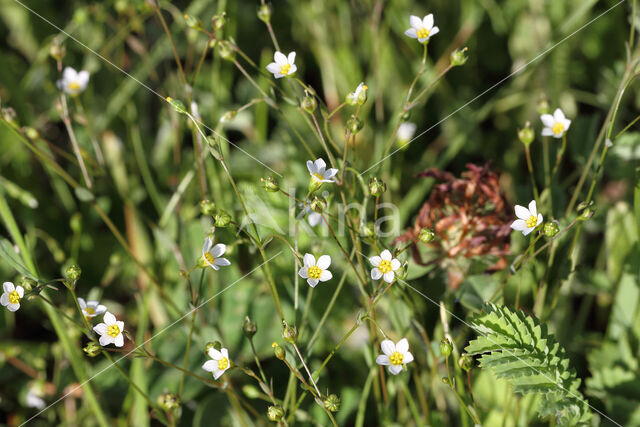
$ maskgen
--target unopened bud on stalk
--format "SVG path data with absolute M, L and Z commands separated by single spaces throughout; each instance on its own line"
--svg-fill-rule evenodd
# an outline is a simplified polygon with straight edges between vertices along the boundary
M 230 42 L 226 41 L 220 41 L 217 46 L 217 50 L 220 57 L 228 61 L 234 61 L 235 59 L 235 51 L 232 46 Z
M 557 221 L 553 221 L 545 223 L 544 228 L 544 235 L 547 237 L 552 238 L 556 236 L 559 232 L 560 230 Z
M 94 357 L 98 356 L 101 352 L 102 351 L 101 346 L 100 346 L 94 342 L 89 342 L 83 349 L 84 352 L 90 357 Z
M 75 282 L 76 281 L 80 278 L 82 270 L 81 269 L 78 265 L 74 264 L 68 267 L 65 272 L 65 276 L 66 278 Z
M 272 421 L 277 422 L 281 420 L 284 415 L 284 410 L 282 407 L 278 406 L 269 406 L 267 412 L 267 416 L 270 421 Z
M 469 48 L 465 47 L 463 48 L 454 50 L 450 55 L 450 62 L 452 67 L 460 66 L 464 65 L 467 62 L 468 58 L 468 49 Z
M 236 117 L 238 113 L 237 110 L 230 110 L 223 114 L 219 120 L 220 123 L 223 123 L 228 122 L 232 120 Z
M 372 222 L 368 222 L 363 224 L 362 224 L 360 228 L 361 235 L 367 238 L 373 238 L 375 235 L 375 224 Z
M 252 338 L 257 332 L 257 325 L 251 321 L 251 320 L 247 315 L 243 323 L 243 331 L 244 335 L 248 338 Z
M 214 225 L 221 228 L 226 227 L 231 221 L 231 216 L 226 212 L 222 210 L 217 210 L 216 214 L 214 216 Z
M 265 23 L 269 23 L 270 22 L 271 14 L 271 8 L 269 4 L 262 4 L 258 10 L 257 15 L 259 19 Z
M 546 98 L 542 98 L 538 103 L 536 108 L 539 115 L 550 113 L 549 112 L 549 104 Z
M 279 183 L 274 177 L 270 176 L 265 179 L 266 178 L 261 178 L 261 181 L 264 189 L 268 192 L 275 192 L 279 191 Z
M 448 338 L 443 338 L 440 343 L 441 354 L 446 357 L 447 357 L 451 354 L 452 350 L 452 345 Z
M 169 104 L 170 103 L 174 110 L 181 114 L 186 114 L 187 112 L 185 105 L 179 100 L 174 99 L 170 97 L 167 97 L 166 100 Z
M 326 201 L 322 198 L 315 195 L 310 204 L 311 209 L 317 213 L 321 213 L 325 210 L 327 205 Z
M 298 331 L 296 326 L 294 325 L 288 325 L 286 321 L 283 321 L 283 323 L 282 336 L 285 341 L 291 344 L 295 344 L 298 336 Z
M 215 214 L 215 203 L 211 201 L 207 200 L 202 200 L 200 203 L 200 209 L 202 214 L 207 216 L 211 216 Z
M 185 22 L 188 27 L 199 31 L 203 29 L 201 24 L 199 20 L 191 15 L 185 14 L 184 15 Z
M 442 382 L 447 385 L 451 386 L 451 382 L 448 377 L 442 377 Z
M 387 188 L 386 184 L 381 180 L 376 177 L 374 177 L 369 180 L 369 190 L 371 195 L 375 197 L 379 197 L 381 196 L 386 192 Z
M 36 281 L 28 277 L 24 276 L 22 276 L 19 281 L 19 285 L 23 287 L 25 291 L 29 292 L 30 291 L 37 285 Z
M 432 229 L 425 227 L 420 230 L 420 231 L 418 235 L 418 239 L 423 243 L 427 244 L 432 242 L 435 238 L 435 233 Z
M 518 130 L 518 138 L 525 146 L 529 146 L 533 141 L 535 137 L 535 133 L 531 127 L 530 122 L 527 121 L 524 128 Z
M 458 366 L 459 364 L 460 368 L 467 372 L 469 372 L 473 367 L 473 360 L 471 356 L 466 353 L 463 353 L 460 357 L 458 361 Z
M 359 118 L 354 115 L 352 115 L 350 119 L 347 122 L 347 128 L 351 133 L 352 135 L 356 135 L 363 127 L 363 123 Z
M 25 135 L 26 136 L 31 140 L 35 140 L 39 138 L 39 133 L 35 128 L 27 126 L 23 128 Z
M 212 25 L 216 31 L 222 29 L 226 23 L 226 12 L 221 13 L 223 14 L 217 14 L 212 17 Z
M 310 95 L 309 93 L 305 91 L 306 93 L 302 101 L 301 102 L 301 108 L 305 111 L 310 114 L 314 114 L 313 113 L 317 107 L 317 102 L 314 96 Z
M 222 347 L 222 345 L 219 341 L 215 341 L 213 342 L 208 342 L 205 347 L 205 354 L 208 354 L 210 349 L 212 348 L 219 351 Z
M 170 393 L 163 393 L 157 397 L 157 402 L 159 407 L 166 411 L 173 411 L 179 409 L 181 404 L 180 399 L 176 394 Z
M 62 60 L 66 53 L 66 47 L 56 42 L 55 42 L 51 44 L 49 51 L 50 56 L 56 60 L 57 61 L 62 61 Z
M 331 394 L 323 401 L 325 408 L 326 408 L 331 412 L 336 412 L 338 411 L 340 406 L 341 400 L 336 394 Z
M 275 342 L 272 343 L 272 348 L 274 349 L 274 353 L 276 357 L 280 360 L 284 360 L 286 356 L 286 352 L 285 349 L 280 346 Z

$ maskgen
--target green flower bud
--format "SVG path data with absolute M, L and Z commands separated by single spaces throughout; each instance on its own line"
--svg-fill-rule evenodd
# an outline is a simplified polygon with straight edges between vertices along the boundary
M 441 354 L 447 357 L 451 354 L 452 350 L 452 345 L 448 338 L 443 338 L 440 344 Z
M 226 23 L 226 12 L 221 13 L 223 14 L 217 14 L 212 17 L 212 25 L 215 29 L 216 31 L 222 29 Z
M 465 64 L 467 62 L 468 58 L 468 49 L 469 48 L 465 47 L 463 48 L 454 50 L 450 55 L 450 62 L 452 67 L 461 66 Z
M 172 412 L 180 408 L 181 403 L 180 398 L 176 395 L 172 393 L 163 393 L 157 397 L 157 402 L 159 407 L 166 411 Z
M 557 222 L 556 221 L 553 221 L 545 223 L 544 228 L 544 235 L 547 237 L 551 238 L 555 236 L 559 233 L 559 226 Z
M 271 9 L 270 5 L 266 4 L 262 4 L 258 10 L 257 15 L 259 19 L 265 23 L 269 23 L 270 22 L 271 14 Z
M 57 61 L 61 61 L 65 55 L 66 53 L 66 47 L 56 42 L 55 42 L 53 43 L 52 43 L 49 49 L 49 53 L 51 57 Z
M 261 181 L 264 189 L 268 192 L 278 192 L 279 190 L 279 185 L 278 181 L 272 176 L 270 176 L 265 179 L 261 177 Z
M 252 338 L 257 332 L 257 325 L 251 321 L 249 317 L 247 315 L 243 323 L 243 331 L 244 335 L 248 338 Z
M 22 276 L 19 281 L 19 285 L 23 287 L 25 291 L 29 292 L 30 291 L 36 286 L 37 286 L 37 282 L 34 280 L 28 277 L 24 276 Z
M 451 382 L 448 377 L 442 377 L 442 382 L 447 385 L 451 386 Z
M 102 350 L 101 346 L 97 344 L 94 342 L 89 342 L 83 349 L 84 352 L 90 357 L 94 357 L 98 356 L 101 352 Z
M 75 282 L 76 281 L 80 278 L 82 270 L 81 269 L 78 265 L 74 264 L 68 267 L 65 272 L 65 276 L 66 278 Z
M 578 218 L 581 221 L 585 221 L 589 219 L 593 216 L 595 212 L 590 207 L 586 207 L 588 208 L 583 209 Z
M 71 230 L 75 233 L 79 233 L 82 229 L 82 218 L 81 213 L 77 212 L 72 215 L 72 216 L 69 223 Z
M 376 177 L 374 177 L 369 180 L 369 190 L 371 195 L 375 197 L 379 197 L 386 192 L 387 188 L 386 184 L 381 180 Z
M 278 406 L 269 406 L 267 412 L 267 416 L 270 421 L 272 421 L 277 422 L 281 420 L 284 415 L 284 410 L 282 407 Z
M 219 120 L 220 123 L 223 123 L 228 122 L 232 120 L 236 117 L 238 113 L 237 110 L 229 110 L 231 111 L 227 111 L 224 115 L 223 114 Z
M 16 111 L 12 108 L 10 107 L 6 107 L 8 108 L 2 108 L 0 111 L 2 118 L 6 121 L 10 123 L 15 123 L 17 115 Z
M 284 360 L 286 356 L 286 352 L 285 349 L 280 346 L 275 342 L 272 343 L 272 348 L 274 349 L 274 353 L 276 357 L 280 360 Z
M 282 336 L 285 341 L 291 344 L 295 344 L 298 336 L 298 331 L 296 326 L 294 325 L 288 325 L 286 321 L 283 321 L 283 323 Z
M 433 241 L 436 237 L 435 233 L 432 229 L 425 227 L 421 229 L 419 233 L 418 238 L 421 242 L 427 244 Z
M 359 118 L 354 115 L 352 115 L 350 119 L 347 122 L 347 128 L 351 133 L 352 135 L 356 135 L 363 127 L 363 123 Z
M 375 224 L 372 222 L 368 222 L 361 225 L 360 230 L 361 235 L 367 238 L 371 238 L 375 237 Z
M 326 201 L 322 198 L 315 195 L 310 204 L 311 209 L 316 212 L 321 213 L 325 210 L 327 205 Z
M 525 146 L 529 146 L 533 141 L 535 137 L 535 134 L 533 130 L 530 126 L 530 122 L 526 122 L 525 126 L 523 129 L 519 129 L 518 132 L 518 138 Z
M 336 412 L 338 411 L 340 406 L 341 400 L 336 394 L 330 394 L 324 401 L 324 406 L 331 412 Z
M 203 29 L 201 24 L 199 20 L 191 15 L 185 14 L 184 15 L 185 22 L 188 27 L 199 31 Z
M 200 209 L 202 214 L 206 216 L 211 216 L 215 214 L 215 203 L 211 201 L 207 200 L 202 200 L 200 203 Z
M 468 372 L 472 369 L 474 364 L 473 362 L 473 358 L 469 355 L 467 353 L 463 353 L 460 357 L 458 361 L 458 364 L 460 368 L 467 372 Z
M 221 228 L 225 227 L 229 224 L 231 220 L 231 216 L 226 212 L 222 210 L 217 210 L 216 214 L 214 216 L 214 225 Z
M 546 98 L 541 98 L 537 105 L 537 111 L 540 115 L 549 113 L 549 104 Z
M 346 95 L 345 100 L 345 104 L 352 106 L 358 105 L 362 105 L 366 102 L 367 98 L 367 94 L 368 86 L 362 82 L 356 89 L 355 91 Z
M 232 62 L 235 58 L 235 51 L 231 43 L 227 41 L 220 41 L 220 42 L 217 46 L 217 50 L 219 55 L 221 58 Z
M 205 347 L 205 354 L 208 354 L 210 349 L 212 348 L 218 350 L 218 351 L 222 348 L 222 344 L 218 341 L 213 341 L 215 342 L 207 342 L 206 346 Z
M 178 100 L 174 99 L 170 97 L 167 97 L 166 100 L 169 104 L 170 103 L 174 110 L 181 114 L 186 114 L 187 112 L 186 108 L 182 102 Z
M 31 140 L 37 140 L 39 137 L 39 133 L 35 128 L 27 126 L 23 128 L 25 135 L 26 136 Z
M 316 98 L 308 94 L 306 94 L 301 103 L 301 108 L 305 111 L 310 114 L 314 114 L 313 113 L 317 107 L 317 103 Z

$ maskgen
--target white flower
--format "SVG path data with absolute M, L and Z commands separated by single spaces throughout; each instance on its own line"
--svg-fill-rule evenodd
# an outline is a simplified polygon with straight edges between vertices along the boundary
M 219 270 L 219 266 L 227 266 L 231 264 L 226 258 L 220 258 L 225 253 L 226 249 L 226 245 L 220 243 L 213 246 L 213 240 L 209 237 L 207 237 L 203 246 L 202 252 L 202 256 L 205 262 L 211 267 L 215 270 Z
M 549 114 L 544 114 L 540 117 L 543 124 L 545 126 L 542 131 L 542 136 L 552 136 L 555 138 L 562 138 L 565 132 L 570 128 L 571 120 L 567 119 L 561 109 L 557 108 L 553 115 Z
M 46 404 L 42 398 L 40 393 L 32 389 L 30 389 L 26 395 L 25 400 L 26 406 L 32 408 L 41 409 L 45 408 Z
M 124 322 L 115 320 L 117 319 L 111 312 L 106 312 L 103 318 L 103 322 L 96 325 L 93 329 L 96 333 L 100 335 L 99 341 L 100 345 L 105 346 L 111 344 L 115 344 L 116 347 L 122 347 L 124 344 L 124 338 L 123 334 L 124 326 Z
M 310 160 L 307 161 L 307 167 L 311 176 L 314 181 L 322 183 L 330 183 L 335 182 L 334 176 L 338 173 L 338 169 L 331 168 L 327 170 L 325 161 L 321 157 L 314 162 Z
M 62 79 L 58 80 L 57 83 L 58 88 L 68 94 L 74 96 L 82 92 L 86 89 L 90 75 L 88 71 L 83 70 L 79 72 L 70 67 L 65 67 L 62 75 Z
M 91 300 L 87 302 L 82 298 L 78 298 L 78 303 L 81 309 L 84 316 L 89 320 L 93 318 L 106 312 L 107 309 L 106 306 L 99 304 L 99 301 Z
M 409 344 L 407 338 L 402 338 L 399 342 L 395 344 L 389 339 L 382 341 L 381 346 L 382 351 L 384 354 L 377 356 L 376 361 L 377 365 L 389 366 L 389 372 L 394 375 L 399 374 L 402 370 L 404 365 L 413 361 L 414 359 L 413 355 L 409 352 Z
M 406 143 L 410 141 L 415 133 L 416 129 L 416 124 L 409 122 L 403 122 L 399 127 L 397 131 L 397 139 L 402 143 Z
M 328 269 L 331 263 L 331 257 L 328 255 L 323 255 L 318 258 L 317 263 L 315 258 L 312 254 L 306 253 L 303 258 L 303 266 L 298 273 L 302 278 L 307 279 L 307 283 L 312 287 L 314 287 L 320 282 L 324 282 L 330 280 L 332 277 L 332 273 Z
M 266 66 L 267 70 L 273 74 L 276 79 L 287 76 L 291 75 L 297 71 L 297 67 L 294 63 L 296 55 L 296 51 L 290 52 L 286 57 L 282 52 L 276 51 L 274 55 L 274 61 Z
M 309 224 L 313 227 L 314 227 L 321 223 L 322 221 L 322 216 L 320 213 L 313 211 L 311 207 L 309 202 L 306 202 L 303 206 L 301 203 L 300 207 L 304 207 L 301 214 L 303 215 L 307 215 L 307 219 Z
M 224 372 L 230 368 L 230 362 L 227 349 L 223 348 L 219 351 L 212 347 L 211 347 L 208 352 L 209 357 L 213 360 L 209 360 L 203 364 L 202 368 L 207 371 L 213 373 L 213 377 L 217 380 L 221 376 L 225 373 Z
M 428 41 L 431 37 L 439 32 L 439 28 L 436 26 L 434 26 L 434 21 L 433 14 L 429 14 L 421 20 L 419 17 L 411 15 L 410 20 L 411 28 L 405 31 L 405 35 L 418 40 L 421 43 L 429 42 Z
M 374 256 L 369 259 L 370 263 L 375 267 L 371 271 L 371 276 L 373 280 L 377 280 L 381 278 L 388 283 L 392 283 L 395 277 L 395 271 L 401 267 L 401 263 L 398 259 L 392 258 L 392 254 L 389 250 L 385 250 L 378 256 Z
M 24 291 L 23 287 L 19 285 L 15 287 L 12 282 L 3 282 L 3 288 L 4 292 L 0 297 L 0 302 L 2 305 L 7 307 L 9 311 L 13 312 L 17 311 L 20 307 L 20 300 L 24 295 Z
M 523 206 L 515 205 L 515 214 L 519 219 L 515 220 L 511 225 L 512 229 L 522 232 L 525 236 L 529 234 L 538 226 L 543 223 L 543 216 L 537 212 L 536 200 L 532 200 L 529 205 L 528 209 Z
M 354 92 L 350 93 L 346 96 L 346 103 L 350 105 L 355 105 L 359 104 L 362 105 L 367 99 L 367 94 L 368 86 L 362 81 L 357 87 Z

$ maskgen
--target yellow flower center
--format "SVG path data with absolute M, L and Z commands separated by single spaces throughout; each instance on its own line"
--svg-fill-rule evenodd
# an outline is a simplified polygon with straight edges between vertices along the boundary
M 564 125 L 562 123 L 556 122 L 552 127 L 552 131 L 555 135 L 559 135 L 563 133 L 565 129 Z
M 536 226 L 538 221 L 536 217 L 532 215 L 526 221 L 526 225 L 528 228 L 532 228 Z
M 430 31 L 424 28 L 421 28 L 421 29 L 417 31 L 417 34 L 418 38 L 424 39 L 429 37 Z
M 324 180 L 324 179 L 323 175 L 322 175 L 318 173 L 315 173 L 311 175 L 316 178 L 316 179 L 320 181 Z
M 210 252 L 206 252 L 204 255 L 205 259 L 211 264 L 214 264 L 215 259 L 211 254 Z
M 76 90 L 80 89 L 80 87 L 79 83 L 75 82 L 72 82 L 68 83 L 68 89 L 71 90 Z
M 318 279 L 321 277 L 322 271 L 319 267 L 315 266 L 313 266 L 308 268 L 308 274 L 309 278 L 314 279 Z
M 94 315 L 95 313 L 95 309 L 91 307 L 86 307 L 85 310 L 86 314 L 89 315 Z
M 12 304 L 16 304 L 19 303 L 20 299 L 20 297 L 19 293 L 15 290 L 10 293 L 9 294 L 8 298 L 10 303 Z
M 378 266 L 378 270 L 379 269 L 381 273 L 385 274 L 392 271 L 392 267 L 391 262 L 392 261 L 382 260 Z
M 287 75 L 289 72 L 291 68 L 291 65 L 289 64 L 284 64 L 286 65 L 282 65 L 281 68 L 280 73 L 283 75 Z
M 229 365 L 229 360 L 226 358 L 224 357 L 218 360 L 218 368 L 219 370 L 223 370 L 227 369 Z
M 389 357 L 390 361 L 392 365 L 402 365 L 404 356 L 400 353 L 396 351 L 390 356 Z
M 120 329 L 117 324 L 113 324 L 109 326 L 108 325 L 107 335 L 111 336 L 112 338 L 116 338 L 120 333 Z

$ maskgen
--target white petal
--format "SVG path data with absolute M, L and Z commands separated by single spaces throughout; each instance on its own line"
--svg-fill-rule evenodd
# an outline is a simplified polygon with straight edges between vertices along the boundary
M 278 72 L 274 74 L 274 77 L 277 79 L 284 77 L 285 77 L 285 75 L 280 73 L 281 72 Z
M 287 63 L 287 58 L 285 55 L 278 51 L 276 51 L 274 55 L 274 61 L 279 65 L 286 65 Z
M 542 224 L 543 222 L 543 218 L 542 214 L 538 214 L 537 221 L 537 225 Z
M 525 220 L 519 219 L 513 222 L 510 227 L 515 230 L 520 231 L 522 231 L 528 228 L 526 224 Z
M 331 257 L 328 255 L 323 255 L 318 258 L 316 265 L 321 269 L 324 270 L 328 269 L 331 264 Z
M 88 71 L 84 70 L 78 73 L 77 77 L 77 81 L 80 86 L 82 90 L 86 89 L 89 79 L 90 76 Z
M 571 120 L 567 119 L 565 119 L 563 124 L 566 132 L 569 128 L 571 124 Z
M 409 37 L 415 39 L 417 38 L 417 33 L 416 29 L 412 27 L 412 28 L 407 29 L 404 34 Z
M 387 366 L 391 364 L 389 357 L 386 355 L 378 355 L 376 359 L 376 363 L 379 365 Z
M 386 339 L 381 342 L 381 349 L 384 354 L 388 356 L 392 354 L 396 351 L 396 347 L 393 341 Z
M 100 323 L 93 327 L 93 330 L 100 335 L 106 335 L 107 333 L 108 328 L 107 324 L 103 323 Z
M 319 224 L 320 223 L 322 219 L 322 215 L 316 212 L 311 212 L 308 217 L 308 221 L 311 226 L 315 226 Z
M 20 303 L 12 303 L 7 306 L 7 307 L 10 312 L 14 312 L 18 310 L 20 307 Z
M 392 259 L 392 255 L 390 251 L 385 249 L 381 254 L 380 256 L 382 260 L 389 261 L 393 260 Z
M 554 134 L 550 136 L 554 136 L 552 137 L 556 139 L 561 139 L 563 136 L 565 132 L 564 131 L 558 134 L 552 133 Z
M 216 258 L 214 261 L 214 265 L 217 266 L 226 266 L 231 265 L 230 261 L 228 259 L 224 258 Z
M 403 364 L 406 364 L 411 362 L 414 360 L 414 356 L 411 354 L 413 353 L 406 351 L 403 356 Z
M 125 330 L 124 329 L 124 322 L 122 321 L 117 321 L 115 322 L 118 327 L 120 330 L 121 331 Z
M 563 112 L 560 108 L 557 108 L 554 112 L 553 116 L 556 122 L 562 122 L 565 120 L 565 116 Z
M 70 67 L 65 67 L 64 71 L 63 72 L 63 81 L 68 84 L 70 82 L 76 80 L 78 74 L 74 68 Z
M 213 240 L 209 237 L 206 237 L 203 247 L 203 253 L 208 252 L 209 252 L 213 244 Z
M 533 226 L 532 228 L 528 228 L 522 231 L 524 236 L 526 236 L 531 233 L 534 229 Z
M 392 270 L 391 272 L 385 273 L 383 279 L 384 281 L 388 283 L 392 283 L 394 279 L 395 275 L 395 274 Z
M 3 285 L 3 289 L 6 293 L 10 293 L 15 290 L 15 287 L 13 283 L 11 282 L 4 282 Z
M 303 258 L 303 262 L 304 266 L 308 267 L 315 266 L 316 264 L 316 260 L 314 256 L 312 254 L 306 253 Z
M 122 347 L 124 344 L 124 340 L 123 335 L 122 333 L 115 337 L 114 343 L 116 347 Z
M 21 299 L 24 295 L 24 288 L 22 286 L 18 285 L 17 287 L 16 285 L 16 291 L 18 294 Z
M 433 14 L 427 14 L 422 21 L 422 25 L 423 25 L 425 29 L 430 30 L 433 28 L 434 20 Z
M 382 259 L 380 256 L 374 256 L 370 258 L 369 259 L 370 263 L 375 267 L 377 267 L 380 263 Z
M 391 262 L 391 266 L 393 271 L 394 271 L 398 270 L 401 266 L 401 264 L 399 260 L 397 259 L 393 259 Z
M 274 62 L 267 65 L 266 68 L 268 71 L 274 74 L 279 73 L 282 67 Z
M 371 271 L 371 277 L 373 280 L 377 280 L 381 278 L 383 275 L 381 271 L 377 268 L 373 268 Z
M 7 293 L 3 293 L 0 297 L 0 303 L 2 306 L 6 306 L 9 305 L 9 300 L 8 295 Z
M 396 375 L 400 373 L 403 369 L 402 365 L 392 365 L 388 367 L 390 374 Z
M 218 350 L 212 347 L 209 350 L 208 355 L 214 360 L 219 360 L 223 357 L 222 353 Z
M 330 271 L 326 270 L 323 270 L 319 279 L 322 282 L 328 281 L 328 280 L 332 279 L 332 274 Z
M 217 368 L 218 362 L 213 360 L 208 360 L 202 365 L 202 369 L 203 369 L 209 372 L 212 372 Z
M 318 172 L 314 162 L 313 162 L 310 160 L 309 159 L 306 163 L 309 173 L 312 175 Z
M 309 278 L 308 280 L 307 278 L 307 282 L 311 287 L 315 287 L 319 282 L 319 280 L 317 279 L 313 279 Z
M 421 19 L 417 16 L 411 15 L 410 18 L 410 24 L 413 28 L 417 29 L 422 28 L 423 24 L 422 19 Z
M 435 26 L 430 30 L 429 38 L 439 33 L 439 27 Z
M 338 169 L 333 168 L 330 168 L 323 174 L 323 178 L 327 179 L 331 179 L 332 178 L 338 173 Z
M 540 118 L 544 126 L 551 128 L 555 124 L 555 120 L 553 116 L 549 114 L 542 114 Z
M 213 373 L 214 379 L 216 380 L 221 376 L 224 374 L 225 370 L 223 370 L 215 369 Z
M 212 264 L 207 261 L 206 262 L 213 270 L 218 271 L 220 269 L 218 265 Z
M 323 174 L 326 168 L 326 164 L 325 161 L 321 158 L 320 158 L 315 161 L 315 164 L 317 173 L 322 174 Z
M 406 338 L 402 338 L 396 345 L 396 351 L 402 354 L 406 353 L 409 349 L 409 344 L 407 339 Z
M 290 65 L 293 65 L 295 61 L 296 56 L 296 52 L 294 51 L 293 51 L 289 53 L 287 60 Z
M 106 306 L 102 305 L 98 305 L 95 310 L 95 314 L 97 315 L 106 312 L 107 308 Z
M 215 258 L 220 256 L 224 254 L 226 250 L 226 245 L 219 243 L 214 246 L 210 251 L 211 255 Z
M 515 213 L 517 217 L 524 220 L 528 219 L 531 215 L 528 209 L 523 206 L 519 205 L 515 205 Z
M 106 334 L 105 334 L 101 336 L 100 335 L 99 342 L 101 346 L 106 346 L 112 343 L 113 341 L 112 337 Z
M 225 348 L 221 348 L 221 350 L 220 351 L 224 358 L 229 359 L 229 357 L 228 350 Z
M 291 67 L 290 67 L 288 75 L 290 75 L 294 74 L 297 70 L 297 66 L 295 64 L 291 64 Z
M 307 267 L 303 267 L 299 270 L 298 275 L 301 277 L 305 279 L 309 278 L 308 277 L 308 269 Z
M 116 318 L 112 313 L 108 312 L 106 312 L 103 318 L 104 323 L 107 325 L 111 325 L 115 323 L 116 322 Z
M 528 208 L 531 216 L 537 216 L 537 208 L 536 201 L 534 200 L 532 200 L 529 204 Z
M 549 127 L 544 127 L 541 133 L 542 136 L 553 136 L 555 135 L 551 128 Z
M 84 309 L 88 306 L 83 298 L 77 298 L 78 304 L 79 305 L 81 309 Z

